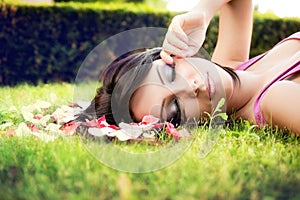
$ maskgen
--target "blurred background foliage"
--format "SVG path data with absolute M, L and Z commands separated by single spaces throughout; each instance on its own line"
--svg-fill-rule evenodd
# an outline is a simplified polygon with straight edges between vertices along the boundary
M 165 10 L 165 0 L 115 0 L 111 1 L 105 0 L 73 0 L 69 2 L 66 0 L 55 0 L 55 2 L 42 4 L 28 4 L 27 0 L 0 0 L 0 85 L 14 85 L 24 82 L 28 82 L 32 83 L 62 81 L 73 82 L 80 66 L 85 58 L 93 48 L 109 37 L 126 30 L 143 27 L 160 27 L 167 28 L 173 16 L 179 14 Z M 272 14 L 256 14 L 254 16 L 254 30 L 252 40 L 251 57 L 266 51 L 279 41 L 293 33 L 300 30 L 300 20 L 297 18 L 279 18 Z M 218 29 L 218 16 L 216 16 L 209 27 L 206 40 L 203 46 L 210 54 L 212 53 L 216 42 Z M 102 53 L 101 58 L 111 58 L 115 55 L 110 51 Z M 145 33 L 145 40 L 149 37 Z M 90 72 L 92 77 L 96 73 Z

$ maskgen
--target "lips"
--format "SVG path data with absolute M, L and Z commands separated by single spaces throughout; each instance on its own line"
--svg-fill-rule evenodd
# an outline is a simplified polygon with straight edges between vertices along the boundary
M 216 91 L 215 85 L 213 80 L 211 78 L 209 74 L 209 72 L 207 72 L 207 81 L 208 95 L 211 101 Z

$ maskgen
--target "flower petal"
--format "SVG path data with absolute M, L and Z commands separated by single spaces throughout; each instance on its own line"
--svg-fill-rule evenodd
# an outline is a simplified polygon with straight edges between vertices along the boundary
M 119 130 L 115 131 L 115 134 L 117 138 L 121 141 L 126 141 L 131 139 L 135 139 L 136 138 L 132 138 L 129 134 L 122 130 Z
M 90 121 L 89 120 L 85 120 L 87 121 L 83 124 L 89 127 L 97 127 L 98 121 L 95 119 L 94 119 Z
M 67 135 L 73 135 L 75 134 L 78 127 L 79 125 L 80 127 L 80 123 L 73 121 L 69 123 L 63 125 L 63 127 L 61 127 L 61 130 Z
M 141 124 L 154 124 L 159 122 L 159 118 L 157 118 L 151 115 L 147 115 L 143 117 Z
M 56 109 L 54 113 L 53 112 L 51 116 L 56 120 L 58 124 L 61 124 L 66 123 L 75 119 L 74 111 L 73 108 L 65 105 L 60 106 L 62 107 Z
M 33 118 L 34 120 L 34 115 L 32 114 L 33 113 L 25 109 L 22 109 L 21 114 L 22 112 L 22 115 L 25 120 L 25 121 L 32 122 Z
M 165 121 L 166 127 L 166 132 L 174 138 L 174 139 L 179 140 L 180 138 L 180 137 L 178 132 L 172 123 L 166 122 Z
M 30 129 L 26 124 L 27 123 L 21 122 L 15 132 L 15 135 L 18 136 L 28 136 L 33 134 L 31 133 L 33 133 Z
M 152 127 L 151 123 L 150 125 L 139 126 L 137 125 L 128 124 L 123 122 L 122 121 L 119 125 L 120 128 L 126 132 L 126 134 L 128 134 L 131 138 L 135 138 L 134 139 L 139 137 L 144 131 L 147 131 L 151 129 Z
M 150 133 L 146 132 L 148 133 L 143 133 L 142 136 L 147 139 L 151 139 L 155 138 L 155 134 L 157 134 L 153 131 L 150 131 Z
M 101 137 L 105 135 L 112 137 L 116 136 L 115 135 L 114 131 L 115 132 L 116 132 L 115 130 L 107 127 L 101 128 L 95 128 L 91 127 L 93 128 L 89 128 L 88 131 L 90 134 L 98 137 Z

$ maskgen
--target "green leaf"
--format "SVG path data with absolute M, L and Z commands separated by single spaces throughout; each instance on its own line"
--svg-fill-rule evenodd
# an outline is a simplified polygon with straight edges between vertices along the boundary
M 220 113 L 215 116 L 220 116 L 223 120 L 227 120 L 228 119 L 228 115 L 225 113 Z

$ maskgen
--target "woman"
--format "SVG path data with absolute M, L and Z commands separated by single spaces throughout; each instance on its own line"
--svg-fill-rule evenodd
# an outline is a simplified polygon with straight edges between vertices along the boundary
M 300 135 L 300 79 L 300 32 L 296 33 L 282 41 L 269 51 L 262 55 L 247 61 L 249 53 L 252 24 L 252 8 L 251 1 L 233 0 L 217 0 L 213 1 L 203 0 L 192 10 L 185 14 L 176 16 L 170 26 L 163 45 L 163 50 L 155 49 L 139 52 L 130 53 L 116 60 L 107 68 L 102 77 L 103 85 L 98 91 L 96 96 L 87 110 L 80 116 L 83 120 L 86 116 L 106 116 L 108 122 L 116 124 L 120 121 L 140 121 L 143 116 L 151 114 L 163 120 L 169 121 L 179 126 L 183 121 L 196 119 L 200 120 L 213 110 L 214 103 L 224 97 L 226 101 L 226 113 L 235 118 L 242 118 L 260 126 L 267 125 L 279 127 Z M 218 41 L 211 62 L 200 58 L 192 57 L 199 49 L 203 42 L 206 30 L 210 20 L 219 9 L 220 11 L 220 23 Z

